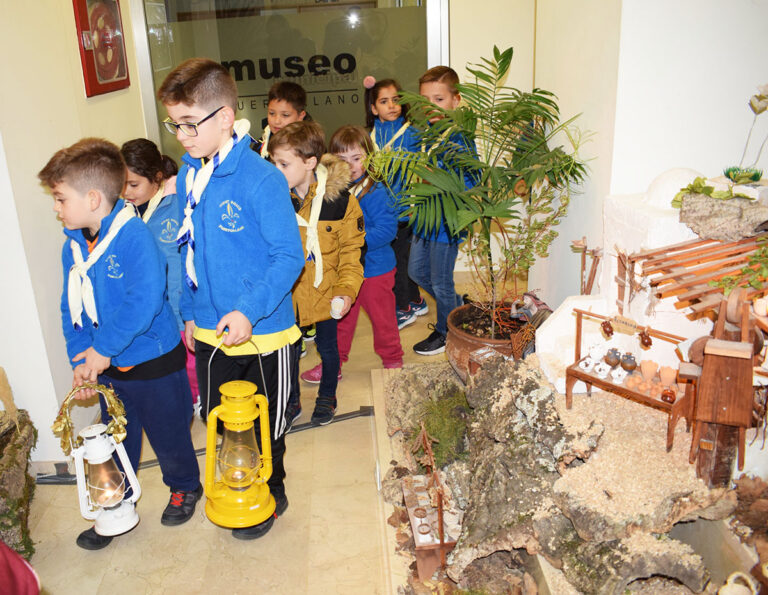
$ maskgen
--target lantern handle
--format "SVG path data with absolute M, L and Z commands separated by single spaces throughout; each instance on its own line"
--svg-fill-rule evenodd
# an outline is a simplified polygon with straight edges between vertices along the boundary
M 91 389 L 102 395 L 107 405 L 107 411 L 111 417 L 107 427 L 106 433 L 111 435 L 116 444 L 123 441 L 127 433 L 125 427 L 127 423 L 124 406 L 111 387 L 94 383 L 84 383 L 83 385 L 75 387 L 69 392 L 62 403 L 52 427 L 53 434 L 60 437 L 61 448 L 65 455 L 69 455 L 76 446 L 82 445 L 82 439 L 79 435 L 75 442 L 73 438 L 74 432 L 70 411 L 76 395 L 81 389 Z
M 97 516 L 90 505 L 89 497 L 87 489 L 78 489 L 78 496 L 81 515 L 88 520 L 95 520 L 96 516 Z M 84 448 L 76 448 L 72 453 L 75 465 L 75 473 L 77 478 L 85 477 L 84 462 Z

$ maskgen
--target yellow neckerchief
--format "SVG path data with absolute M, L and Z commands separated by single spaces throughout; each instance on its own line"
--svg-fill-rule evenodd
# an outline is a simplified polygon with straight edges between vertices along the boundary
M 228 346 L 222 345 L 219 349 L 229 356 L 235 356 L 265 354 L 281 348 L 286 345 L 296 342 L 301 336 L 301 332 L 298 327 L 294 324 L 290 328 L 277 332 L 251 336 L 251 341 L 246 341 L 238 345 Z M 221 336 L 217 336 L 215 329 L 204 329 L 196 327 L 194 333 L 194 338 L 214 347 L 218 345 L 221 340 Z
M 268 124 L 263 130 L 262 141 L 262 146 L 260 150 L 260 156 L 266 159 L 269 157 L 268 150 L 268 145 L 271 134 L 271 130 Z
M 376 141 L 376 129 L 375 122 L 370 134 L 370 135 L 375 151 L 386 150 L 392 147 L 394 142 L 401 136 L 402 136 L 410 125 L 410 122 L 406 121 L 401 127 L 391 138 L 385 145 L 382 149 L 379 147 Z
M 315 260 L 315 276 L 313 284 L 316 289 L 321 284 L 323 276 L 323 265 L 322 254 L 317 226 L 325 193 L 328 171 L 324 165 L 318 163 L 315 173 L 317 180 L 317 184 L 314 197 L 312 199 L 309 220 L 306 220 L 296 212 L 296 217 L 298 225 L 306 228 L 306 241 L 305 246 L 307 254 L 307 261 L 311 258 Z
M 142 221 L 147 224 L 154 213 L 157 208 L 164 197 L 165 193 L 164 192 L 165 188 L 163 184 L 161 184 L 154 196 L 150 200 L 146 210 L 142 216 Z
M 441 143 L 448 137 L 450 130 L 451 129 L 446 129 L 440 136 L 437 142 Z M 421 152 L 423 153 L 427 152 L 426 145 L 423 141 L 421 144 Z

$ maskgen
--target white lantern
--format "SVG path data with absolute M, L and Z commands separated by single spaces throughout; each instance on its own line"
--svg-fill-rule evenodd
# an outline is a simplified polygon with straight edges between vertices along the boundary
M 139 518 L 134 505 L 141 494 L 141 489 L 123 445 L 115 442 L 114 438 L 106 433 L 108 428 L 103 424 L 96 424 L 84 428 L 79 434 L 83 441 L 82 445 L 73 450 L 81 514 L 84 518 L 94 521 L 94 530 L 98 535 L 113 536 L 127 532 L 138 524 Z M 121 473 L 112 456 L 116 450 L 125 472 Z M 133 492 L 129 498 L 123 497 L 129 486 Z

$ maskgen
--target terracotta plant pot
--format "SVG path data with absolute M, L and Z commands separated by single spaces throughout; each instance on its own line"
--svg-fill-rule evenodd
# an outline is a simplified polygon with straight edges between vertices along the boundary
M 640 367 L 641 373 L 645 382 L 650 383 L 654 377 L 658 369 L 658 364 L 651 360 L 644 360 L 640 362 Z
M 512 346 L 510 340 L 501 340 L 479 337 L 466 332 L 457 327 L 456 322 L 464 312 L 473 307 L 470 303 L 455 309 L 447 317 L 446 355 L 449 362 L 465 384 L 470 374 L 470 366 L 469 362 L 471 353 L 484 347 L 489 347 L 505 356 L 512 357 Z

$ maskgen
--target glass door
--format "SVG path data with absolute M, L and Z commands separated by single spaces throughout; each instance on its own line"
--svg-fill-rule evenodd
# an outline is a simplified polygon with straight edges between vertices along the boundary
M 191 57 L 204 56 L 220 62 L 227 67 L 238 85 L 238 116 L 251 121 L 251 134 L 258 139 L 266 122 L 267 93 L 271 85 L 280 80 L 292 81 L 304 86 L 308 97 L 307 113 L 324 127 L 328 138 L 340 125 L 365 123 L 363 79 L 370 74 L 377 79 L 396 78 L 405 89 L 416 91 L 418 78 L 427 68 L 427 13 L 421 1 L 391 0 L 356 2 L 341 0 L 143 0 L 153 88 L 157 90 L 167 74 L 180 62 Z M 176 158 L 180 157 L 181 149 L 173 136 L 161 133 L 159 137 L 163 152 Z M 165 117 L 164 107 L 155 101 L 158 121 Z

